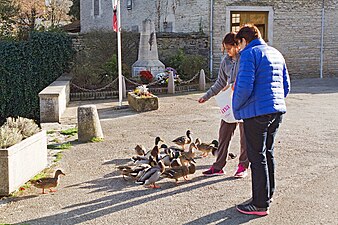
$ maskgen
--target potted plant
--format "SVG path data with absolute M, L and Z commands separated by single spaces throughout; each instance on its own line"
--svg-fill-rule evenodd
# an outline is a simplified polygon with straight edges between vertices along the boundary
M 135 110 L 135 111 L 140 112 L 154 110 L 158 109 L 158 97 L 149 92 L 147 87 L 145 86 L 147 85 L 143 85 L 136 87 L 136 89 L 132 92 L 128 92 L 128 102 L 129 106 Z
M 47 166 L 47 137 L 45 131 L 41 131 L 37 124 L 32 120 L 20 117 L 14 118 L 9 117 L 6 121 L 0 128 L 0 196 L 6 196 L 17 189 L 33 177 Z

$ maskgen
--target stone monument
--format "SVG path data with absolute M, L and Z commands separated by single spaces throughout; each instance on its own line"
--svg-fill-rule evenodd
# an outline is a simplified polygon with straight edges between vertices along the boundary
M 164 72 L 165 66 L 158 58 L 158 53 L 154 23 L 149 19 L 145 19 L 142 24 L 142 30 L 140 34 L 140 39 L 138 55 L 138 59 L 132 66 L 132 76 L 134 77 L 139 76 L 141 71 L 150 71 L 154 77 L 158 73 Z

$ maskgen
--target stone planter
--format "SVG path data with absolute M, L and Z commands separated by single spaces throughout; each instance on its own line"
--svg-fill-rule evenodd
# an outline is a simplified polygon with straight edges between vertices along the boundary
M 157 110 L 158 108 L 158 97 L 156 96 L 140 97 L 131 92 L 128 92 L 128 102 L 129 106 L 135 110 L 135 111 L 140 112 L 153 110 Z
M 41 171 L 46 168 L 47 164 L 47 138 L 46 131 L 42 131 L 6 149 L 0 149 L 0 196 L 6 196 L 13 192 Z

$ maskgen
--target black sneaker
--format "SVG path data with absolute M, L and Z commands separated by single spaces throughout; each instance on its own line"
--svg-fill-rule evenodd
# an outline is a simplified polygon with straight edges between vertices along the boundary
M 259 208 L 255 206 L 251 203 L 248 204 L 238 205 L 237 204 L 236 208 L 238 211 L 244 214 L 252 215 L 265 216 L 269 214 L 269 209 L 267 208 Z

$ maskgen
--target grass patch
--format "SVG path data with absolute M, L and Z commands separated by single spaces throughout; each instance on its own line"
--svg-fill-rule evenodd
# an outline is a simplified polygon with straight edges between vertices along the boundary
M 73 135 L 77 134 L 78 131 L 77 128 L 71 128 L 69 129 L 60 131 L 60 134 L 67 135 L 75 136 Z
M 49 134 L 52 134 L 56 132 L 55 130 L 50 130 L 45 133 Z
M 34 176 L 31 180 L 38 180 L 42 178 L 44 178 L 48 175 L 44 172 L 40 172 L 40 173 Z
M 103 142 L 104 139 L 102 138 L 96 137 L 94 137 L 89 141 L 94 142 Z
M 54 159 L 54 162 L 57 162 L 61 160 L 62 158 L 62 154 L 63 153 L 59 152 L 53 156 L 57 157 Z
M 68 149 L 72 147 L 71 143 L 69 142 L 61 144 L 60 145 L 56 144 L 51 144 L 47 145 L 47 149 Z
M 52 140 L 52 142 L 59 143 L 61 142 L 61 140 L 57 138 L 56 138 Z

